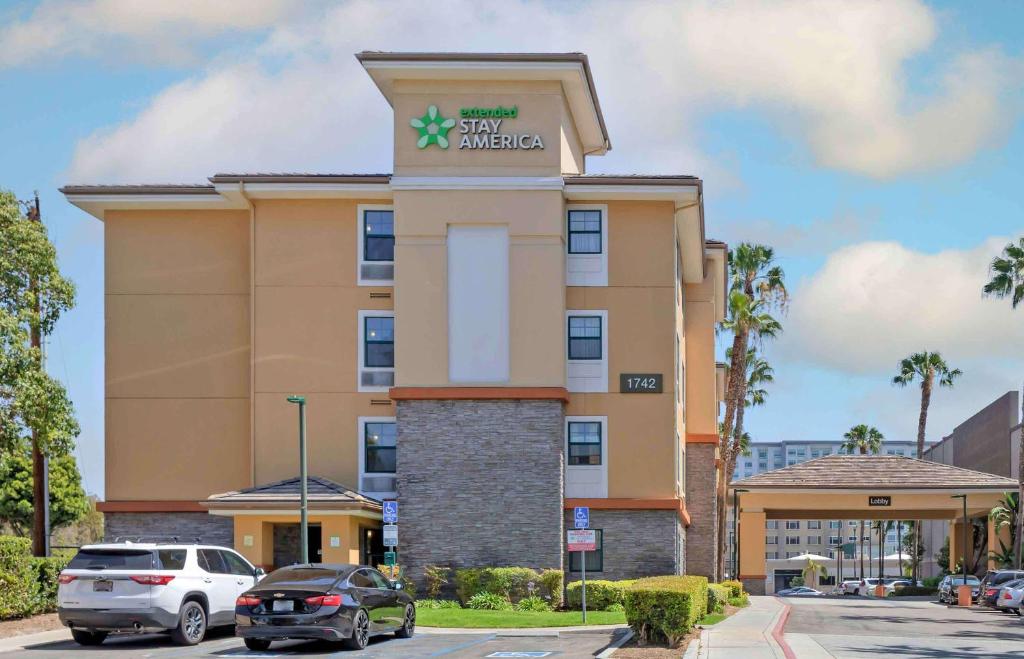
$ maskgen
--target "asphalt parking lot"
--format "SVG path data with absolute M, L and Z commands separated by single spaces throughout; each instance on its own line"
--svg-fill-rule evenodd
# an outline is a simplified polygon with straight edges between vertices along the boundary
M 82 647 L 70 640 L 40 644 L 0 654 L 4 658 L 56 659 L 75 656 L 86 657 L 115 657 L 123 659 L 157 658 L 161 659 L 213 657 L 344 657 L 352 659 L 409 659 L 442 657 L 446 659 L 478 659 L 488 657 L 557 657 L 561 659 L 592 658 L 613 641 L 616 631 L 565 632 L 543 636 L 497 636 L 492 634 L 418 633 L 411 639 L 397 639 L 390 635 L 374 638 L 365 650 L 357 652 L 345 650 L 336 645 L 319 642 L 288 641 L 273 644 L 267 652 L 250 652 L 230 630 L 213 630 L 204 642 L 194 647 L 175 646 L 167 636 L 153 634 L 110 637 L 103 645 L 96 647 Z
M 931 601 L 876 600 L 864 598 L 781 598 L 792 607 L 785 628 L 785 637 L 798 657 L 862 658 L 868 656 L 883 656 L 887 659 L 909 657 L 975 658 L 980 657 L 1024 657 L 1024 618 L 988 609 L 951 607 Z

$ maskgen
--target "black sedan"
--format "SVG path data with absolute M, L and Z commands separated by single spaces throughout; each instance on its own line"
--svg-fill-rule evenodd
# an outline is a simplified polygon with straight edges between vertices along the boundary
M 416 614 L 412 596 L 402 590 L 401 582 L 391 582 L 375 569 L 366 566 L 315 563 L 289 566 L 272 572 L 256 585 L 238 597 L 235 608 L 236 635 L 243 638 L 246 646 L 253 650 L 267 650 L 272 641 L 288 639 L 317 639 L 343 642 L 349 649 L 364 649 L 372 636 L 393 633 L 402 638 L 410 637 L 414 634 Z

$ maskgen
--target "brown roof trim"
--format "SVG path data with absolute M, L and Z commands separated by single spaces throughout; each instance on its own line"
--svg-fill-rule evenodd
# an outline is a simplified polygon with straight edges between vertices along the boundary
M 575 175 L 562 177 L 565 184 L 580 185 L 627 185 L 650 186 L 676 186 L 680 185 L 695 186 L 700 186 L 702 180 L 698 177 L 689 175 Z
M 197 512 L 206 513 L 206 509 L 196 501 L 165 501 L 143 500 L 120 500 L 116 501 L 109 501 L 97 502 L 97 510 L 105 513 L 134 512 Z
M 706 433 L 691 433 L 687 432 L 685 435 L 685 444 L 696 444 L 700 443 L 717 445 L 720 442 L 718 434 Z
M 392 400 L 558 400 L 568 403 L 569 397 L 567 389 L 563 387 L 393 387 L 388 391 Z
M 391 178 L 391 174 L 353 174 L 267 173 L 241 174 L 219 173 L 207 179 L 212 183 L 338 183 L 389 184 Z
M 59 188 L 59 192 L 66 195 L 187 195 L 201 194 L 216 195 L 216 190 L 212 185 L 196 184 L 145 184 L 143 185 L 69 185 Z
M 581 64 L 597 116 L 606 150 L 611 150 L 611 144 L 593 78 L 587 55 L 580 52 L 546 53 L 494 53 L 420 52 L 406 52 L 361 51 L 355 55 L 359 63 L 372 62 L 430 61 L 445 62 L 564 62 Z

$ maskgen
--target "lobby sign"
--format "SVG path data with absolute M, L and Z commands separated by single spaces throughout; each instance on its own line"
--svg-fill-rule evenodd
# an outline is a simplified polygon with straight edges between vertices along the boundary
M 458 131 L 460 135 L 457 146 L 461 150 L 532 150 L 545 148 L 543 140 L 539 134 L 514 132 L 506 122 L 518 118 L 518 106 L 497 106 L 495 107 L 464 107 L 459 109 Z M 456 119 L 444 117 L 436 105 L 431 104 L 423 116 L 411 119 L 410 126 L 416 129 L 419 135 L 416 146 L 423 150 L 432 144 L 446 150 L 452 142 L 448 135 L 449 131 L 456 126 Z
M 596 530 L 577 530 L 567 530 L 567 551 L 571 552 L 586 551 L 596 551 Z
M 663 389 L 663 381 L 662 374 L 658 373 L 624 373 L 620 375 L 620 393 L 662 393 Z
M 891 496 L 884 496 L 876 495 L 874 496 L 869 496 L 868 499 L 869 506 L 878 507 L 886 507 L 891 506 Z

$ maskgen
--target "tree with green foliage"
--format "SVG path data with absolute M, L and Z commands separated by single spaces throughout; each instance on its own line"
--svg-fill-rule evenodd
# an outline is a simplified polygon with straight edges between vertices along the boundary
M 827 566 L 810 558 L 802 571 L 802 577 L 806 585 L 819 585 L 819 578 L 826 578 L 829 576 Z
M 845 450 L 849 453 L 857 452 L 862 455 L 879 453 L 884 436 L 877 428 L 863 424 L 858 424 L 843 434 L 844 442 L 841 446 L 841 450 Z M 860 519 L 858 541 L 860 549 L 859 565 L 861 579 L 864 575 L 864 521 Z
M 6 524 L 17 536 L 28 536 L 32 530 L 34 517 L 32 463 L 30 452 L 26 449 L 18 453 L 7 453 L 0 460 L 0 524 Z M 73 455 L 65 454 L 49 461 L 50 510 L 51 529 L 57 529 L 77 522 L 89 514 L 91 505 L 82 487 L 80 474 Z
M 31 449 L 35 484 L 28 502 L 41 500 L 45 457 L 55 458 L 69 453 L 79 430 L 71 402 L 64 387 L 46 372 L 43 362 L 42 339 L 52 331 L 61 314 L 73 306 L 75 290 L 73 284 L 59 273 L 56 252 L 39 217 L 38 201 L 29 207 L 30 215 L 26 216 L 13 192 L 0 190 L 0 456 L 7 454 L 21 455 L 27 446 Z M 40 518 L 33 534 L 33 551 L 37 556 L 46 553 Z
M 990 280 L 983 287 L 983 295 L 1009 299 L 1014 310 L 1024 301 L 1024 235 L 1016 243 L 1010 242 L 1005 246 L 1001 255 L 994 258 L 990 265 Z M 1017 569 L 1021 569 L 1022 559 L 1021 543 L 1024 538 L 1024 515 L 1017 515 L 1013 546 L 1013 566 Z M 1018 500 L 1024 500 L 1024 433 L 1021 433 L 1021 449 L 1018 462 Z M 1022 400 L 1022 411 L 1024 411 L 1024 400 Z

